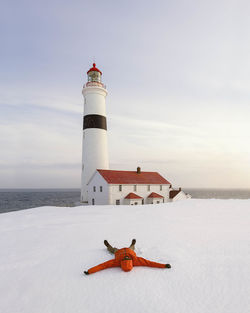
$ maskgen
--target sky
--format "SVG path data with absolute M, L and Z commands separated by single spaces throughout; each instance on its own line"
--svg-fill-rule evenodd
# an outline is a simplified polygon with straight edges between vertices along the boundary
M 0 61 L 0 188 L 80 188 L 82 142 L 82 127 L 83 105 L 82 87 L 87 79 L 86 73 L 94 61 L 103 73 L 103 82 L 107 85 L 108 95 L 106 99 L 110 169 L 135 170 L 138 165 L 145 171 L 158 171 L 176 187 L 191 188 L 250 188 L 250 45 L 250 2 L 241 0 L 191 1 L 180 0 L 128 1 L 84 1 L 45 0 L 41 1 L 9 0 L 0 3 L 0 36 L 1 40 Z

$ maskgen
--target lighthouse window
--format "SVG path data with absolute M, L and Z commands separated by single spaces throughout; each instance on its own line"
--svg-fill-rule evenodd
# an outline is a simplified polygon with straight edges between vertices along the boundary
M 122 191 L 122 185 L 119 185 L 119 191 Z
M 100 192 L 102 192 L 102 186 L 100 186 Z
M 93 192 L 96 192 L 96 186 L 93 186 Z
M 91 82 L 97 82 L 95 81 L 100 82 L 101 80 L 100 73 L 99 73 L 95 71 L 91 72 L 88 74 L 88 81 Z
M 116 200 L 116 205 L 120 205 L 120 200 Z
M 95 204 L 95 200 L 93 198 L 92 200 L 92 205 L 94 205 Z

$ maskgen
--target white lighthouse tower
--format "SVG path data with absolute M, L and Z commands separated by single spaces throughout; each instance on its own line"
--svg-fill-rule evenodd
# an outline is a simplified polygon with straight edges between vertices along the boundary
M 95 62 L 92 68 L 87 72 L 88 78 L 88 82 L 83 87 L 82 93 L 84 97 L 84 106 L 83 129 L 82 156 L 82 167 L 81 190 L 81 202 L 88 202 L 87 188 L 87 184 L 90 179 L 96 170 L 97 169 L 109 169 L 109 165 L 107 141 L 106 105 L 105 100 L 107 93 L 106 87 L 101 80 L 102 72 L 97 68 Z

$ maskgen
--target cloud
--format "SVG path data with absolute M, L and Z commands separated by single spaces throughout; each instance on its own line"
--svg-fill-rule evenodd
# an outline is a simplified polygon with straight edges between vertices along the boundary
M 120 168 L 131 167 L 141 163 L 150 170 L 156 168 L 189 185 L 201 183 L 213 185 L 216 172 L 221 173 L 218 184 L 235 184 L 229 173 L 234 173 L 239 185 L 241 173 L 242 182 L 249 184 L 246 178 L 250 168 L 249 127 L 250 108 L 249 103 L 249 43 L 247 39 L 250 22 L 246 4 L 222 0 L 205 2 L 161 1 L 156 5 L 152 2 L 87 2 L 77 1 L 73 3 L 46 0 L 35 4 L 28 1 L 17 4 L 4 4 L 1 33 L 2 37 L 0 85 L 0 139 L 2 172 L 1 179 L 7 182 L 10 176 L 15 186 L 24 184 L 39 186 L 39 177 L 42 185 L 62 185 L 74 180 L 78 183 L 77 165 L 81 161 L 82 119 L 83 98 L 81 94 L 82 85 L 86 80 L 86 74 L 94 56 L 103 73 L 103 78 L 109 89 L 107 100 L 108 134 L 111 164 L 120 164 Z M 93 11 L 97 22 L 93 23 Z
M 33 109 L 48 110 L 51 112 L 62 112 L 76 114 L 81 114 L 83 111 L 83 105 L 81 102 L 77 103 L 76 99 L 68 99 L 64 97 L 56 97 L 56 95 L 52 96 L 47 95 L 42 97 L 38 91 L 24 94 L 25 93 L 16 91 L 16 93 L 10 92 L 9 93 L 5 91 L 1 93 L 1 100 L 0 104 L 1 110 L 5 110 L 6 107 L 12 107 L 13 111 L 14 109 L 18 110 L 22 109 L 26 111 L 29 108 Z
M 10 170 L 8 169 L 15 170 L 19 170 L 19 169 L 31 171 L 36 170 L 52 170 L 50 169 L 57 170 L 61 170 L 65 171 L 74 169 L 81 171 L 81 164 L 80 162 L 76 163 L 47 163 L 35 162 L 32 159 L 29 163 L 28 161 L 24 162 L 14 163 L 0 162 L 0 169 L 3 170 Z

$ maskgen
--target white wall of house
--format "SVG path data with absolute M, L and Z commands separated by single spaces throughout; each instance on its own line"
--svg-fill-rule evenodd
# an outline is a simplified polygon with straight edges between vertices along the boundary
M 149 203 L 148 202 L 148 198 L 147 198 L 152 192 L 156 192 L 164 197 L 164 202 L 168 202 L 169 200 L 169 184 L 159 185 L 160 184 L 142 185 L 137 185 L 127 184 L 121 185 L 122 187 L 120 191 L 120 185 L 116 184 L 110 184 L 109 187 L 109 204 L 116 204 L 116 200 L 120 200 L 120 204 L 126 204 L 125 198 L 131 191 L 139 196 L 143 197 L 144 203 L 145 204 Z
M 170 184 L 166 184 L 158 185 L 160 184 L 143 185 L 125 184 L 121 185 L 117 184 L 108 184 L 104 178 L 96 171 L 88 183 L 88 205 L 104 205 L 108 204 L 112 205 L 121 204 L 135 204 L 136 201 L 138 204 L 142 204 L 159 203 L 156 201 L 160 201 L 160 203 L 169 201 L 169 196 Z M 124 199 L 131 192 L 136 194 L 142 197 L 142 199 Z M 147 198 L 153 192 L 158 193 L 165 198 Z
M 88 184 L 88 204 L 90 205 L 94 204 L 97 205 L 102 205 L 109 204 L 109 185 L 99 173 L 97 170 L 90 180 Z M 93 203 L 93 199 L 94 199 L 94 203 Z
M 148 202 L 146 203 L 151 204 L 156 204 L 163 203 L 164 202 L 164 199 L 162 198 L 148 198 Z M 168 201 L 165 201 L 165 203 L 166 202 Z
M 124 199 L 123 204 L 130 205 L 141 205 L 142 203 L 142 199 L 138 199 L 140 198 L 136 199 Z

